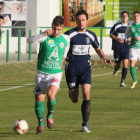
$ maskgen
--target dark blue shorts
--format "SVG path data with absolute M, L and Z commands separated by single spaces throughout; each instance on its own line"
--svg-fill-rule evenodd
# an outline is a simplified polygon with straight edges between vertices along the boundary
M 91 84 L 91 66 L 90 62 L 86 61 L 82 62 L 68 62 L 66 66 L 65 67 L 65 73 L 67 84 L 70 90 L 79 87 L 79 84 Z
M 115 63 L 119 63 L 124 59 L 129 59 L 129 50 L 131 49 L 117 49 L 119 50 L 114 50 L 114 57 Z

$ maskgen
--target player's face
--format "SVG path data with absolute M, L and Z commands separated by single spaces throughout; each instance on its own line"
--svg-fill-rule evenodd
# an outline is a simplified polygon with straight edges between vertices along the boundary
M 4 20 L 2 19 L 0 19 L 0 27 L 4 22 Z
M 61 25 L 58 26 L 52 25 L 52 28 L 54 37 L 57 37 L 61 34 L 64 27 L 63 25 L 59 26 Z
M 121 18 L 121 19 L 123 23 L 128 21 L 129 19 L 128 14 L 127 13 L 123 13 L 122 17 Z
M 140 21 L 140 14 L 139 13 L 135 13 L 133 17 L 133 19 L 135 23 L 139 23 Z
M 77 25 L 79 31 L 86 31 L 87 23 L 88 25 L 88 20 L 87 20 L 85 15 L 84 14 L 82 15 L 77 16 L 77 17 L 76 21 Z

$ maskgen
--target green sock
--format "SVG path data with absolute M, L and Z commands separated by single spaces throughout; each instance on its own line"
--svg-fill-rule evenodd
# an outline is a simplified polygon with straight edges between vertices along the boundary
M 54 110 L 56 103 L 56 98 L 52 101 L 48 101 L 47 104 L 48 111 L 47 118 L 48 119 L 52 118 L 52 114 Z
M 134 67 L 130 67 L 130 72 L 134 82 L 138 81 L 137 80 L 136 75 L 136 68 Z
M 35 109 L 36 115 L 38 119 L 38 126 L 40 126 L 40 127 L 44 124 L 43 120 L 44 108 L 44 101 L 42 102 L 38 102 L 36 101 L 35 105 Z

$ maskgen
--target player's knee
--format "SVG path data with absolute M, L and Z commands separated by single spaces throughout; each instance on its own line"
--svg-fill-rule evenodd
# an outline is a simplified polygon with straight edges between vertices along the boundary
M 128 66 L 127 65 L 123 65 L 123 68 L 128 68 Z
M 45 94 L 41 94 L 39 95 L 35 94 L 35 100 L 38 102 L 43 102 L 45 99 Z
M 86 90 L 83 94 L 83 99 L 85 100 L 89 100 L 90 98 L 90 92 L 88 90 L 86 93 Z
M 123 63 L 123 68 L 127 68 L 128 67 L 128 63 Z
M 50 101 L 54 100 L 55 96 L 56 95 L 52 92 L 48 92 L 47 95 L 48 100 Z

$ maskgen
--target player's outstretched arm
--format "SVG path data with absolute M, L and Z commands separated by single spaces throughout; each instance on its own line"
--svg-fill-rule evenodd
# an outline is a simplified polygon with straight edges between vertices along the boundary
M 53 30 L 47 29 L 46 31 L 32 36 L 27 39 L 27 43 L 34 43 L 39 42 L 39 43 L 43 42 L 46 38 L 48 36 L 52 34 L 53 32 Z
M 104 53 L 100 48 L 100 47 L 96 48 L 95 49 L 95 50 L 100 58 L 102 58 L 105 63 L 105 64 L 110 63 L 112 65 L 114 65 L 112 61 L 108 59 L 107 60 Z

